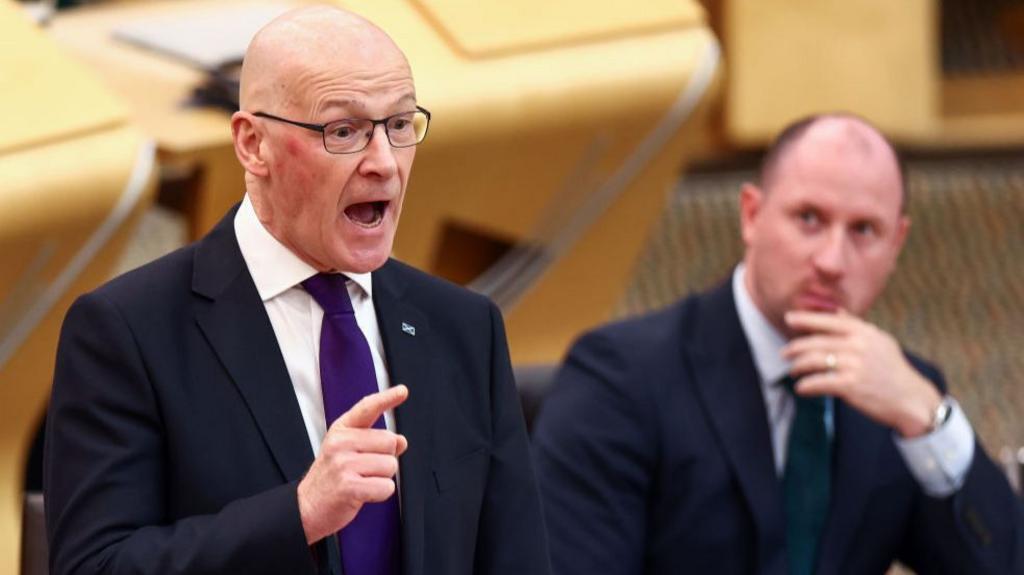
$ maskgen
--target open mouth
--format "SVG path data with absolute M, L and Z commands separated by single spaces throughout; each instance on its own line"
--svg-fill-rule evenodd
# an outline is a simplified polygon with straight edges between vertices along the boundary
M 354 223 L 362 227 L 371 228 L 378 226 L 382 222 L 389 203 L 388 201 L 373 201 L 353 204 L 345 208 L 344 212 L 347 218 Z

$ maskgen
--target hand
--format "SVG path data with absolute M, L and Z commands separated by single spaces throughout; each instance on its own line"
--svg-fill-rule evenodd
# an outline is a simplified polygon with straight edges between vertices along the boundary
M 791 340 L 783 349 L 782 356 L 792 363 L 791 374 L 800 378 L 795 390 L 801 395 L 814 396 L 833 395 L 877 422 L 897 430 L 904 437 L 915 437 L 928 432 L 935 411 L 942 400 L 939 391 L 909 364 L 895 338 L 886 332 L 840 309 L 837 313 L 791 311 L 784 316 L 788 327 L 802 335 Z
M 366 396 L 333 423 L 324 437 L 320 453 L 297 488 L 300 515 L 307 541 L 311 545 L 324 537 L 338 531 L 353 520 L 364 503 L 386 501 L 395 491 L 394 477 L 398 469 L 398 457 L 406 451 L 409 444 L 403 435 L 371 427 L 384 412 L 401 404 L 407 399 L 409 391 L 403 384 L 389 389 Z

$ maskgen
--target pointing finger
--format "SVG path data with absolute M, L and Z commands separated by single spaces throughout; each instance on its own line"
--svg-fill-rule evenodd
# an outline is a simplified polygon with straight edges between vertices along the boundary
M 338 422 L 347 427 L 362 428 L 370 428 L 387 410 L 392 409 L 403 403 L 408 397 L 409 392 L 407 386 L 399 385 L 389 389 L 365 396 L 348 411 L 338 418 Z

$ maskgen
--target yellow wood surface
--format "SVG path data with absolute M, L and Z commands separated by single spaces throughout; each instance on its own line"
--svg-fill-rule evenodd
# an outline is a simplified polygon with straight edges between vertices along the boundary
M 105 89 L 89 71 L 71 61 L 34 25 L 26 18 L 21 7 L 7 0 L 0 0 L 0 102 L 0 154 L 60 140 L 72 136 L 116 125 L 124 120 L 126 111 L 119 101 Z M 74 98 L 68 98 L 68 89 L 74 89 Z
M 751 146 L 762 145 L 793 119 L 810 113 L 837 110 L 851 111 L 867 117 L 897 140 L 926 140 L 939 131 L 940 85 L 937 2 L 933 0 L 858 0 L 728 0 L 724 7 L 725 52 L 729 63 L 726 115 L 727 134 L 738 144 Z
M 409 0 L 419 12 L 434 25 L 439 34 L 448 39 L 452 48 L 470 58 L 475 58 L 595 42 L 615 38 L 676 30 L 702 21 L 702 13 L 697 3 L 674 0 L 646 0 L 641 9 L 621 2 L 589 2 L 534 0 L 520 0 L 513 2 L 484 2 L 477 0 Z
M 202 1 L 188 0 L 180 1 L 160 1 L 86 5 L 57 15 L 48 28 L 48 33 L 69 55 L 89 67 L 108 88 L 127 102 L 131 119 L 146 135 L 157 142 L 161 166 L 179 172 L 199 171 L 196 188 L 188 203 L 191 237 L 197 238 L 214 225 L 229 206 L 240 200 L 244 192 L 243 172 L 236 160 L 231 146 L 229 116 L 222 110 L 186 105 L 193 91 L 204 79 L 203 73 L 172 58 L 158 55 L 114 39 L 112 33 L 118 26 L 135 21 L 177 15 L 208 6 L 246 5 L 242 0 Z
M 107 87 L 126 101 L 132 119 L 146 135 L 155 139 L 162 151 L 170 153 L 187 153 L 223 145 L 229 141 L 230 133 L 225 114 L 219 110 L 185 106 L 193 89 L 203 81 L 203 73 L 169 57 L 161 56 L 117 40 L 112 35 L 118 25 L 140 20 L 179 14 L 190 6 L 195 7 L 197 2 L 148 2 L 97 3 L 58 13 L 51 22 L 46 31 L 69 56 L 86 65 Z
M 960 148 L 1000 148 L 1024 146 L 1024 72 L 1003 72 L 998 74 L 953 77 L 944 79 L 941 86 L 942 96 L 941 131 L 931 143 L 929 147 Z

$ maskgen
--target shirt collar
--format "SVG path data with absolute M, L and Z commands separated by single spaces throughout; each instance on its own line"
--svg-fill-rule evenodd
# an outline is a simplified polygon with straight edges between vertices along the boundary
M 782 358 L 781 351 L 787 340 L 764 316 L 751 299 L 745 281 L 745 266 L 741 263 L 736 267 L 732 279 L 732 288 L 737 310 L 742 328 L 752 351 L 754 362 L 763 384 L 771 384 L 779 380 L 789 372 L 790 363 Z
M 258 219 L 248 194 L 246 194 L 234 218 L 234 229 L 242 254 L 262 301 L 268 301 L 316 274 L 317 270 L 305 262 L 275 238 Z M 361 288 L 365 295 L 372 298 L 372 275 L 368 273 L 341 272 Z

